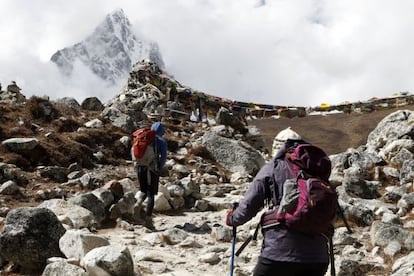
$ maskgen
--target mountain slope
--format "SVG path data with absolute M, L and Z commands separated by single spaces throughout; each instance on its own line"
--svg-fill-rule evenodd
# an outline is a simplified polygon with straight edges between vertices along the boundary
M 118 81 L 126 78 L 133 64 L 139 60 L 147 59 L 157 63 L 161 67 L 165 67 L 157 43 L 155 42 L 141 40 L 134 35 L 131 24 L 121 8 L 106 16 L 105 20 L 83 41 L 71 46 L 58 51 L 52 55 L 51 59 L 59 68 L 64 75 L 70 76 L 77 65 L 75 64 L 79 62 L 87 67 L 95 74 L 110 84 L 114 84 Z
M 414 110 L 414 105 L 408 105 L 403 107 L 380 110 L 370 113 L 334 114 L 323 116 L 322 115 L 308 116 L 302 118 L 296 117 L 290 119 L 283 117 L 279 119 L 265 118 L 252 121 L 249 123 L 258 127 L 262 132 L 263 138 L 269 151 L 271 150 L 271 146 L 274 138 L 280 131 L 290 126 L 294 130 L 300 134 L 306 140 L 316 144 L 323 148 L 329 154 L 334 154 L 344 152 L 349 148 L 356 148 L 362 145 L 366 144 L 367 138 L 369 134 L 385 116 L 398 110 L 405 109 Z

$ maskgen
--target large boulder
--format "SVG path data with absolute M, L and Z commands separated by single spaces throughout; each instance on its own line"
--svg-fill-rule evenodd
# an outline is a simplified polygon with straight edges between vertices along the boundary
M 98 225 L 99 226 L 105 218 L 106 213 L 104 203 L 99 199 L 92 193 L 84 193 L 71 198 L 68 201 L 69 203 L 80 206 L 92 212 Z
M 98 235 L 92 233 L 88 230 L 84 228 L 85 229 L 69 229 L 62 237 L 59 242 L 60 248 L 63 253 L 67 258 L 72 259 L 79 261 L 90 251 L 95 248 L 109 245 L 109 241 L 105 238 Z
M 88 274 L 85 270 L 78 266 L 73 264 L 68 263 L 64 261 L 59 261 L 48 264 L 42 274 L 42 276 L 88 276 Z
M 67 201 L 63 199 L 52 199 L 42 202 L 38 207 L 48 208 L 57 216 L 60 221 L 68 227 L 78 229 L 85 228 L 96 227 L 98 223 L 96 220 L 95 215 L 89 210 L 83 207 Z
M 131 254 L 127 246 L 117 244 L 113 245 L 104 246 L 93 249 L 86 254 L 81 262 L 81 264 L 87 271 L 90 276 L 112 275 L 115 276 L 134 276 L 134 269 L 133 260 Z
M 63 236 L 66 231 L 54 213 L 48 209 L 44 208 L 22 207 L 13 210 L 9 212 L 6 218 L 4 227 L 0 235 L 0 253 L 2 258 L 15 264 L 21 267 L 22 271 L 31 272 L 43 270 L 46 265 L 47 258 L 63 256 L 59 248 L 59 239 Z
M 102 111 L 104 108 L 104 106 L 100 100 L 96 97 L 89 97 L 85 99 L 84 100 L 81 104 L 81 107 L 86 110 L 95 111 Z
M 386 116 L 368 136 L 367 141 L 367 146 L 368 150 L 376 151 L 384 147 L 388 144 L 395 140 L 400 139 L 404 137 L 407 138 L 412 139 L 414 135 L 412 129 L 412 123 L 414 119 L 414 112 L 410 110 L 400 110 Z
M 57 99 L 56 98 L 56 102 L 60 104 L 62 104 L 69 107 L 73 109 L 79 109 L 81 107 L 77 100 L 75 98 L 71 97 L 65 97 Z
M 234 129 L 238 132 L 243 134 L 247 134 L 248 130 L 242 121 L 238 117 L 233 115 L 227 108 L 223 107 L 221 107 L 216 115 L 215 121 L 219 124 L 221 124 L 232 127 Z
M 212 155 L 216 161 L 220 163 L 225 168 L 233 172 L 241 171 L 254 176 L 266 162 L 259 152 L 247 143 L 243 141 L 231 139 L 220 135 L 214 131 L 207 131 L 202 138 L 202 143 Z

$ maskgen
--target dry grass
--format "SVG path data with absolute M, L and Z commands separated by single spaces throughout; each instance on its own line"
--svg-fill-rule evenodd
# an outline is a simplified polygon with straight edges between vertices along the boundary
M 49 166 L 67 166 L 75 162 L 86 168 L 91 168 L 93 165 L 93 154 L 100 150 L 104 152 L 108 164 L 118 165 L 123 160 L 129 158 L 129 150 L 120 144 L 119 138 L 125 135 L 129 135 L 100 117 L 100 113 L 91 111 L 70 109 L 61 105 L 57 105 L 44 99 L 33 97 L 24 105 L 13 105 L 0 103 L 0 139 L 3 140 L 10 138 L 21 137 L 31 137 L 36 138 L 41 142 L 33 151 L 27 154 L 17 154 L 10 151 L 3 145 L 0 145 L 0 162 L 12 163 L 27 171 L 32 171 L 35 167 L 40 165 Z M 100 129 L 90 129 L 84 132 L 76 132 L 85 122 L 95 118 L 100 118 L 105 124 L 104 128 Z
M 400 109 L 414 110 L 414 105 L 404 107 L 377 111 L 370 113 L 337 114 L 333 114 L 325 116 L 319 115 L 303 117 L 303 118 L 284 118 L 276 119 L 270 118 L 251 121 L 249 123 L 256 126 L 261 129 L 264 140 L 268 150 L 271 150 L 273 138 L 282 130 L 290 126 L 306 140 L 319 146 L 326 151 L 329 155 L 343 152 L 350 148 L 356 148 L 362 145 L 366 144 L 367 138 L 369 134 L 385 116 Z

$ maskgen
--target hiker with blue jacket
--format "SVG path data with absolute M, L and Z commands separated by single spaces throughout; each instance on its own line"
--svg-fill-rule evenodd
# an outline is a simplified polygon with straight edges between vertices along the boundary
M 154 207 L 155 201 L 155 196 L 158 192 L 159 181 L 160 173 L 166 162 L 167 156 L 167 143 L 163 136 L 165 132 L 164 126 L 160 122 L 156 122 L 152 124 L 151 129 L 156 132 L 155 142 L 156 164 L 153 166 L 137 166 L 137 171 L 139 183 L 140 193 L 137 204 L 140 205 L 148 198 L 146 206 L 145 215 L 145 226 L 150 228 L 154 228 L 152 219 L 152 215 Z
M 329 261 L 329 252 L 326 238 L 321 235 L 312 236 L 287 229 L 285 225 L 281 224 L 277 224 L 262 230 L 264 238 L 260 255 L 254 271 L 254 276 L 286 275 L 287 276 L 303 275 L 310 276 L 324 276 L 327 270 Z M 291 147 L 306 142 L 302 140 L 291 140 L 286 137 L 287 139 L 275 155 L 274 159 L 263 166 L 254 179 L 244 197 L 240 202 L 237 208 L 228 212 L 226 218 L 226 224 L 233 227 L 241 225 L 253 218 L 259 211 L 263 209 L 266 203 L 275 206 L 279 206 L 283 190 L 283 184 L 286 179 L 290 178 L 288 168 L 289 164 L 287 158 Z M 276 183 L 276 187 L 272 188 L 273 178 Z M 295 139 L 301 139 L 299 135 L 295 135 Z M 272 193 L 276 193 L 272 197 Z

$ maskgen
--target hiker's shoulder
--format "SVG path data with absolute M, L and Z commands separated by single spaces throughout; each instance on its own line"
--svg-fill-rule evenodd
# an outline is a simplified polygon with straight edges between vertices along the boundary
M 274 165 L 275 164 L 273 160 L 264 164 L 260 169 L 258 173 L 257 173 L 255 178 L 258 179 L 268 177 L 273 175 Z
M 166 146 L 167 142 L 166 139 L 164 137 L 157 135 L 156 137 L 156 141 L 162 144 L 165 144 Z

